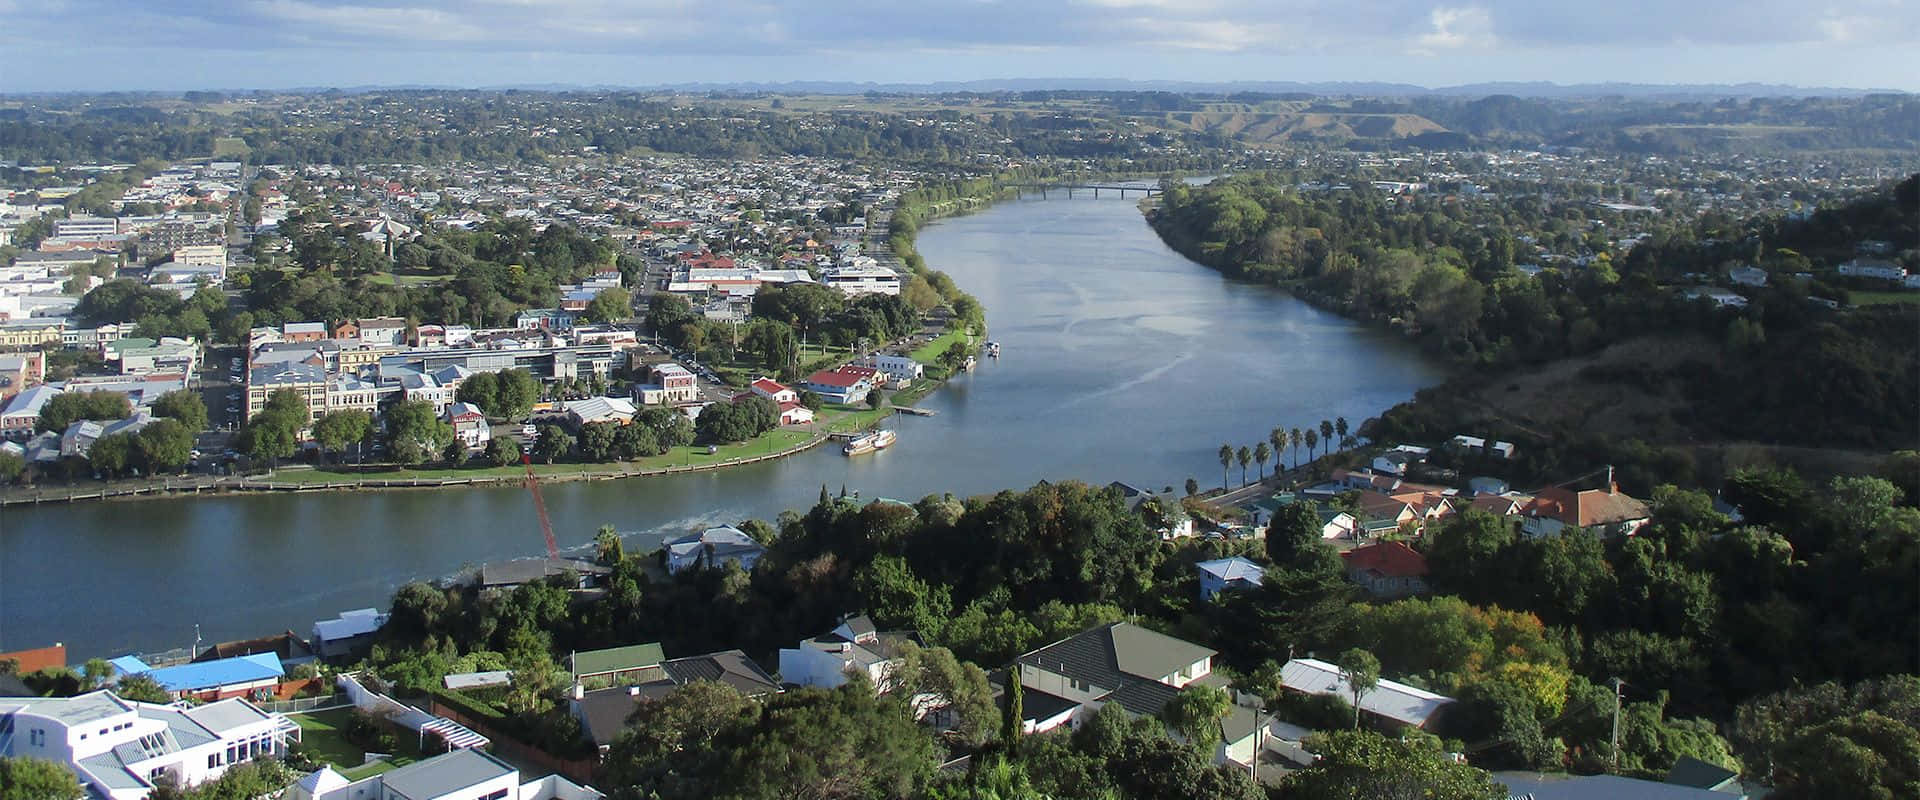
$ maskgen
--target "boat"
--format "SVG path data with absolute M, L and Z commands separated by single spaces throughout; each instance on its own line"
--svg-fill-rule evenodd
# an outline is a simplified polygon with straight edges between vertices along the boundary
M 962 365 L 963 370 L 971 372 L 975 368 L 977 363 L 976 358 L 972 356 L 968 356 L 965 360 Z
M 990 341 L 986 345 L 986 355 L 992 358 L 998 358 L 1000 354 L 1000 347 L 999 343 Z
M 884 449 L 894 443 L 897 437 L 892 430 L 879 430 L 858 437 L 848 442 L 843 448 L 843 454 L 850 456 L 860 455 Z

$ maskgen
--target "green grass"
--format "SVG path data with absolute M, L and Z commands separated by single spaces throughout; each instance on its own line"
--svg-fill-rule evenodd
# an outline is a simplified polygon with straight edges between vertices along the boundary
M 957 329 L 951 329 L 912 352 L 910 357 L 924 365 L 936 365 L 939 355 L 947 350 L 956 341 L 965 342 L 971 345 L 971 337 L 961 330 Z
M 1883 304 L 1920 303 L 1920 291 L 1850 291 L 1850 301 L 1857 305 L 1879 305 Z
M 450 279 L 446 276 L 405 274 L 399 274 L 388 272 L 380 272 L 368 276 L 369 282 L 380 285 L 395 285 L 403 287 L 414 287 L 440 284 Z
M 416 744 L 405 731 L 395 732 L 396 751 L 388 761 L 363 764 L 366 753 L 346 740 L 344 730 L 350 719 L 354 709 L 342 708 L 318 712 L 287 715 L 302 728 L 301 741 L 302 748 L 317 760 L 328 762 L 350 780 L 357 780 L 414 762 L 420 756 Z
M 671 448 L 667 453 L 626 462 L 533 464 L 535 476 L 570 476 L 582 474 L 615 474 L 708 464 L 758 457 L 801 445 L 812 436 L 810 429 L 776 429 L 746 442 L 719 446 L 716 453 L 709 455 L 705 444 Z M 272 482 L 318 484 L 363 480 L 418 480 L 519 479 L 525 476 L 525 467 L 520 465 L 478 468 L 443 468 L 425 467 L 382 470 L 376 469 L 362 473 L 296 465 L 283 468 L 266 479 Z

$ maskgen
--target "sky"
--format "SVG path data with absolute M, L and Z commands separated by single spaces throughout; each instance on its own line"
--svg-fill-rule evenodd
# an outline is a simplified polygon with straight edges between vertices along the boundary
M 1920 91 L 1920 0 L 1049 0 L 0 0 L 0 92 L 289 88 L 421 85 L 472 87 L 553 84 L 628 86 L 806 80 L 905 83 L 1022 78 L 1095 78 L 1197 81 L 1384 81 L 1433 87 L 1492 81 L 1779 84 Z

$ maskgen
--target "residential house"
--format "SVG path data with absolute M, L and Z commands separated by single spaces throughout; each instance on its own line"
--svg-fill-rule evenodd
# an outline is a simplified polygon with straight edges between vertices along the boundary
M 291 322 L 282 324 L 281 331 L 281 341 L 292 343 L 311 342 L 321 341 L 328 338 L 328 332 L 324 322 Z
M 1185 685 L 1199 681 L 1209 685 L 1221 683 L 1212 673 L 1213 650 L 1125 622 L 1099 626 L 1019 656 L 1014 667 L 1023 689 L 1024 729 L 1032 734 L 1064 725 L 1073 725 L 1112 702 L 1134 716 L 1154 716 Z
M 1728 269 L 1729 280 L 1736 285 L 1751 287 L 1764 287 L 1768 281 L 1768 275 L 1767 271 L 1756 266 L 1748 265 Z
M 1373 689 L 1362 694 L 1358 706 L 1361 712 L 1377 721 L 1416 728 L 1426 729 L 1455 701 L 1451 698 L 1394 681 L 1382 678 Z M 1340 668 L 1334 664 L 1310 658 L 1295 658 L 1283 665 L 1281 677 L 1283 688 L 1289 691 L 1311 695 L 1334 695 L 1352 704 L 1354 696 Z
M 584 734 L 603 754 L 622 730 L 637 704 L 662 698 L 680 687 L 697 680 L 722 683 L 749 697 L 763 697 L 782 692 L 782 685 L 738 649 L 691 657 L 663 661 L 648 675 L 640 676 L 627 685 L 592 691 L 576 682 L 571 691 L 570 708 L 575 717 L 580 720 Z
M 1196 524 L 1177 499 L 1119 481 L 1109 483 L 1108 488 L 1118 491 L 1127 510 L 1141 516 L 1148 526 L 1156 530 L 1163 540 L 1195 536 Z
M 281 715 L 264 712 L 242 699 L 228 699 L 188 708 L 129 701 L 103 690 L 66 698 L 0 698 L 0 756 L 40 758 L 58 763 L 76 775 L 89 796 L 109 800 L 145 800 L 162 780 L 189 788 L 217 778 L 231 767 L 257 759 L 276 758 L 284 753 L 289 736 L 297 740 L 300 727 Z
M 1506 495 L 1510 490 L 1510 486 L 1507 481 L 1496 478 L 1483 476 L 1471 478 L 1468 483 L 1470 495 L 1476 498 L 1488 495 Z
M 1651 513 L 1646 504 L 1619 491 L 1610 483 L 1608 488 L 1577 491 L 1556 487 L 1545 489 L 1538 493 L 1525 509 L 1522 531 L 1530 536 L 1558 535 L 1569 527 L 1586 529 L 1602 536 L 1616 536 L 1631 535 L 1650 521 Z
M 1377 597 L 1388 598 L 1428 592 L 1426 578 L 1429 572 L 1425 557 L 1404 542 L 1387 541 L 1366 545 L 1340 554 L 1344 560 L 1348 578 Z
M 279 634 L 245 640 L 219 643 L 202 650 L 195 658 L 195 662 L 209 662 L 249 655 L 268 654 L 275 655 L 283 666 L 294 666 L 314 662 L 317 658 L 307 642 L 289 630 Z
M 1322 506 L 1317 511 L 1321 525 L 1321 539 L 1355 539 L 1359 528 L 1359 521 L 1353 514 L 1333 508 Z
M 484 412 L 476 405 L 464 402 L 455 402 L 448 407 L 446 417 L 456 436 L 468 449 L 479 449 L 485 447 L 491 438 L 491 427 Z
M 753 394 L 766 398 L 777 404 L 783 404 L 799 401 L 798 393 L 791 388 L 765 377 L 761 377 L 752 382 L 749 388 Z
M 1531 502 L 1531 498 L 1519 495 L 1497 494 L 1482 494 L 1474 498 L 1468 505 L 1468 509 L 1503 517 L 1516 517 L 1522 513 L 1526 505 Z
M 613 572 L 609 567 L 581 559 L 540 557 L 515 559 L 484 564 L 476 572 L 476 583 L 483 590 L 507 590 L 525 584 L 548 580 L 570 573 L 575 575 L 573 589 L 586 589 L 600 585 Z
M 406 319 L 398 317 L 359 318 L 354 324 L 356 337 L 361 343 L 379 346 L 400 346 L 406 344 Z
M 827 402 L 845 405 L 854 405 L 865 401 L 873 385 L 870 378 L 843 367 L 838 369 L 817 371 L 804 380 L 803 387 L 818 394 Z
M 1840 276 L 1874 278 L 1891 281 L 1900 281 L 1907 277 L 1907 270 L 1891 262 L 1875 259 L 1861 259 L 1857 258 L 1838 265 L 1837 271 Z
M 1227 558 L 1199 562 L 1196 566 L 1199 576 L 1201 600 L 1211 603 L 1216 595 L 1224 591 L 1237 590 L 1260 587 L 1265 570 L 1258 564 L 1239 555 Z
M 1636 800 L 1744 800 L 1748 796 L 1736 786 L 1730 791 L 1719 791 L 1612 775 L 1587 775 L 1583 776 L 1534 773 L 1504 773 L 1495 773 L 1495 779 L 1507 787 L 1507 796 L 1513 800 L 1616 800 L 1621 797 Z
M 589 651 L 575 651 L 569 655 L 568 664 L 575 682 L 602 680 L 618 683 L 643 683 L 660 678 L 659 665 L 666 660 L 661 645 L 656 642 Z
M 1741 789 L 1738 772 L 1720 765 L 1707 762 L 1691 756 L 1681 756 L 1668 772 L 1663 783 L 1715 792 L 1738 793 Z
M 677 573 L 696 566 L 715 568 L 729 561 L 737 562 L 743 570 L 751 571 L 764 552 L 764 548 L 744 532 L 731 526 L 720 526 L 668 540 L 664 544 L 666 566 L 670 573 Z
M 651 382 L 659 387 L 661 394 L 657 403 L 671 405 L 696 401 L 699 395 L 697 378 L 692 372 L 677 364 L 669 362 L 654 365 L 649 372 Z
M 264 695 L 280 683 L 285 673 L 278 655 L 271 651 L 207 661 L 198 661 L 153 669 L 134 656 L 118 657 L 111 662 L 117 670 L 126 675 L 145 675 L 176 699 L 190 699 L 204 701 Z
M 877 690 L 884 691 L 889 688 L 892 671 L 899 663 L 901 647 L 906 643 L 922 644 L 919 635 L 913 631 L 879 632 L 868 615 L 860 614 L 847 616 L 830 632 L 799 642 L 795 648 L 784 648 L 779 651 L 779 673 L 784 681 L 791 684 L 831 689 L 840 686 L 854 673 L 862 673 Z
M 344 612 L 334 619 L 318 621 L 314 624 L 310 644 L 315 654 L 321 659 L 327 661 L 343 661 L 365 652 L 371 647 L 375 632 L 384 625 L 389 615 L 372 608 L 366 608 Z
M 601 800 L 605 795 L 590 787 L 580 786 L 557 774 L 522 783 L 518 769 L 480 749 L 461 748 L 354 781 L 326 766 L 307 775 L 285 790 L 286 800 Z
M 902 388 L 912 381 L 924 376 L 924 366 L 910 357 L 903 355 L 878 354 L 872 357 L 872 366 Z
M 0 412 L 0 436 L 15 440 L 23 440 L 32 436 L 36 429 L 42 408 L 53 397 L 61 393 L 61 388 L 44 385 L 39 385 L 24 390 L 14 395 Z

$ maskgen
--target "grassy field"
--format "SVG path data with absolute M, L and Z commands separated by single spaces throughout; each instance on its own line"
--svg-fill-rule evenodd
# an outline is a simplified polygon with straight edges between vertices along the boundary
M 744 387 L 757 378 L 772 375 L 774 371 L 766 369 L 763 364 L 742 352 L 733 360 L 707 364 L 721 379 L 730 385 Z M 804 375 L 826 368 L 851 357 L 850 350 L 835 348 L 825 348 L 817 344 L 810 343 L 802 347 L 799 355 L 800 373 Z
M 924 365 L 932 366 L 936 364 L 938 356 L 950 347 L 952 343 L 958 341 L 965 342 L 971 345 L 971 336 L 960 330 L 954 329 L 946 332 L 910 353 L 910 357 Z
M 403 287 L 421 286 L 439 284 L 450 279 L 446 276 L 406 274 L 399 274 L 388 272 L 381 272 L 369 276 L 368 280 L 374 284 L 385 285 L 395 285 Z
M 812 436 L 807 429 L 777 429 L 747 442 L 721 446 L 710 456 L 704 444 L 672 448 L 667 453 L 627 462 L 533 464 L 533 470 L 538 477 L 561 477 L 588 474 L 614 474 L 719 463 L 762 456 L 799 446 Z M 517 479 L 526 475 L 523 465 L 504 467 L 464 468 L 404 468 L 363 472 L 339 471 L 329 468 L 295 468 L 278 471 L 269 478 L 274 482 L 316 484 L 364 479 L 371 480 L 418 480 Z
M 1909 303 L 1920 303 L 1920 292 L 1912 291 L 1850 291 L 1849 295 L 1852 302 L 1857 305 L 1871 305 Z
M 350 719 L 354 709 L 342 708 L 312 713 L 288 715 L 302 728 L 301 746 L 316 759 L 328 762 L 350 780 L 357 780 L 414 762 L 420 757 L 416 743 L 409 739 L 406 732 L 396 732 L 395 737 L 399 752 L 393 753 L 391 759 L 364 765 L 364 751 L 345 740 L 344 730 Z

